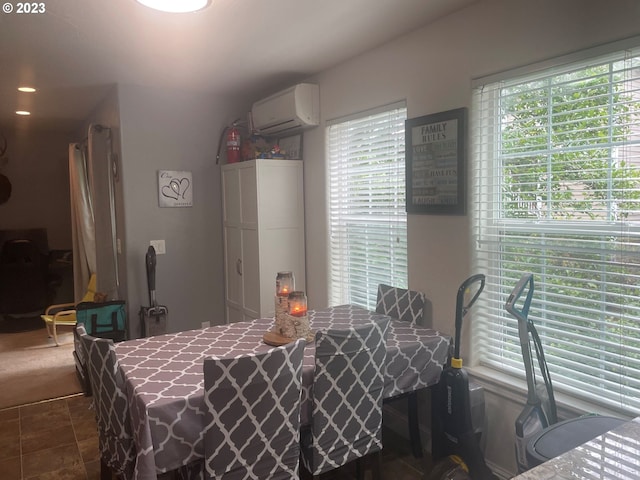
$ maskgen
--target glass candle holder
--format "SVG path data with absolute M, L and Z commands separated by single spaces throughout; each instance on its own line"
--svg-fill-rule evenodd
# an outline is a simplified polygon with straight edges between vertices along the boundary
M 278 272 L 276 278 L 276 295 L 278 296 L 287 297 L 294 289 L 294 276 L 292 272 Z
M 296 317 L 301 317 L 307 314 L 307 298 L 305 292 L 301 291 L 294 291 L 289 294 L 288 299 L 288 311 L 289 315 Z

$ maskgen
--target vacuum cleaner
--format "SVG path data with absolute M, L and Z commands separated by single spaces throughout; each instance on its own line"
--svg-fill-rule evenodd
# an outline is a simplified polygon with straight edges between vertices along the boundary
M 139 313 L 141 324 L 141 333 L 143 337 L 165 334 L 167 329 L 167 320 L 168 310 L 166 306 L 157 304 L 155 283 L 156 273 L 156 254 L 154 246 L 149 246 L 145 257 L 145 261 L 150 307 L 141 306 Z
M 529 315 L 529 311 L 534 291 L 534 283 L 533 274 L 527 273 L 521 277 L 506 301 L 505 310 L 517 319 L 519 339 L 524 362 L 527 387 L 527 401 L 524 409 L 517 418 L 515 424 L 515 445 L 518 473 L 522 473 L 536 466 L 602 434 L 624 423 L 624 419 L 614 417 L 589 414 L 559 422 L 557 416 L 557 408 L 550 376 L 539 335 Z M 533 342 L 543 383 L 537 383 L 531 344 Z
M 481 430 L 474 426 L 474 388 L 470 388 L 467 372 L 462 368 L 462 360 L 460 353 L 461 332 L 463 319 L 484 288 L 486 277 L 482 274 L 476 274 L 465 280 L 458 289 L 456 300 L 456 310 L 454 352 L 444 369 L 433 396 L 432 412 L 432 455 L 434 462 L 441 462 L 434 467 L 430 480 L 456 478 L 468 478 L 474 480 L 497 480 L 497 478 L 487 466 L 479 443 Z M 454 466 L 444 477 L 440 473 L 442 463 Z M 483 391 L 475 389 L 476 393 Z M 482 410 L 484 405 L 482 400 Z
M 538 333 L 533 323 L 528 317 L 530 306 L 534 291 L 534 284 L 533 273 L 523 274 L 506 301 L 505 310 L 518 319 L 518 334 L 524 363 L 527 386 L 527 404 L 516 420 L 516 457 L 519 474 L 526 471 L 528 465 L 526 451 L 530 438 L 545 428 L 557 422 L 557 410 L 551 380 Z M 540 371 L 544 380 L 543 384 L 537 384 L 529 334 L 533 341 Z

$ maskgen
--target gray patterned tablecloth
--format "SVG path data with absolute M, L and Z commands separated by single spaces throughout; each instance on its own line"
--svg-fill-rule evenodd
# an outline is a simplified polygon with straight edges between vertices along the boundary
M 137 480 L 155 479 L 158 473 L 169 471 L 203 457 L 204 392 L 203 361 L 204 356 L 230 356 L 263 351 L 271 348 L 262 341 L 262 335 L 273 327 L 273 318 L 250 321 L 116 343 L 117 358 L 126 381 L 137 450 L 136 475 Z M 387 354 L 384 398 L 436 384 L 447 356 L 450 338 L 434 330 L 412 326 L 407 322 L 391 321 L 387 344 Z M 308 312 L 312 330 L 335 328 L 346 328 L 368 322 L 382 315 L 354 306 L 345 305 Z M 306 422 L 310 413 L 309 392 L 313 379 L 315 349 L 313 344 L 308 344 L 305 350 L 303 373 L 303 401 L 301 421 Z

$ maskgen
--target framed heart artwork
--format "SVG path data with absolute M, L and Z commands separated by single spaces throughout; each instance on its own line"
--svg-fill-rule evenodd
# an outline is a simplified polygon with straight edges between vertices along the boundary
M 158 173 L 158 195 L 160 207 L 191 207 L 193 203 L 192 173 L 187 171 L 178 171 L 160 170 Z

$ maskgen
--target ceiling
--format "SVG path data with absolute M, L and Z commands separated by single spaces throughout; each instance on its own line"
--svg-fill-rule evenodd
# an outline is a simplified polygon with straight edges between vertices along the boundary
M 250 101 L 294 83 L 466 6 L 478 0 L 214 0 L 209 8 L 192 14 L 169 14 L 153 11 L 132 0 L 42 0 L 44 13 L 17 14 L 17 1 L 7 0 L 14 9 L 14 13 L 0 13 L 0 126 L 32 130 L 72 131 L 87 117 L 115 83 L 163 87 L 242 96 Z M 28 83 L 39 90 L 34 94 L 18 93 L 17 86 Z M 31 110 L 31 117 L 18 117 L 14 112 L 19 109 Z

